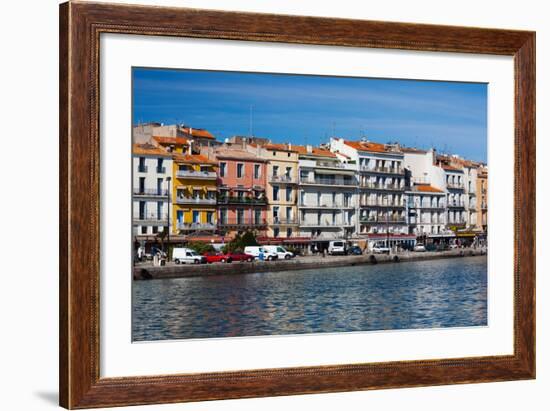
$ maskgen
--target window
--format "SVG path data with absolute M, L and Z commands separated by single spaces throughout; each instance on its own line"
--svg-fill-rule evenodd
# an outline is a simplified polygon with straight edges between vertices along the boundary
M 138 171 L 141 172 L 147 172 L 147 167 L 145 165 L 145 158 L 141 157 L 139 158 L 139 162 Z
M 200 197 L 200 191 L 202 190 L 194 189 L 193 190 L 193 198 L 197 199 L 198 198 Z
M 139 180 L 139 193 L 142 194 L 145 192 L 145 177 L 140 177 Z
M 237 178 L 242 178 L 243 176 L 243 171 L 244 165 L 242 163 L 238 163 L 237 166 Z
M 146 204 L 144 201 L 140 201 L 139 204 L 139 218 L 140 220 L 144 220 L 146 217 Z
M 274 165 L 272 170 L 272 174 L 273 176 L 277 176 L 278 174 L 278 172 L 279 166 Z
M 254 179 L 259 179 L 260 177 L 260 165 L 258 164 L 254 164 Z
M 287 222 L 292 220 L 292 208 L 290 207 L 286 207 L 286 218 Z
M 152 232 L 153 234 L 157 234 L 159 230 L 158 231 L 158 226 L 153 226 L 152 228 Z
M 227 223 L 227 210 L 225 209 L 220 209 L 220 219 L 222 223 Z
M 213 224 L 213 212 L 211 211 L 207 211 L 206 214 L 206 222 L 210 224 Z
M 275 238 L 279 237 L 280 233 L 280 230 L 277 226 L 275 229 L 274 227 L 273 233 Z
M 291 202 L 292 200 L 292 189 L 291 187 L 287 187 L 286 190 L 286 200 L 287 202 Z
M 207 166 L 200 166 L 200 171 L 203 173 L 208 173 L 209 171 L 209 167 Z
M 286 177 L 290 177 L 292 172 L 292 168 L 290 167 L 286 167 L 285 175 Z
M 261 224 L 261 210 L 258 209 L 254 211 L 254 223 L 257 224 Z
M 159 202 L 161 201 L 157 202 L 157 218 L 159 219 L 163 219 L 164 217 L 162 216 L 163 206 L 163 202 Z
M 220 162 L 219 165 L 219 171 L 220 177 L 225 177 L 226 173 L 226 166 L 227 166 L 225 162 Z
M 141 234 L 147 234 L 147 226 L 141 226 Z
M 279 221 L 279 207 L 277 206 L 275 207 L 273 207 L 273 219 L 274 223 L 278 223 Z
M 157 161 L 157 173 L 158 173 L 162 174 L 166 172 L 165 168 L 163 166 L 163 160 L 162 158 L 158 158 Z
M 292 228 L 287 228 L 286 233 L 286 237 L 288 238 L 292 237 Z
M 244 222 L 244 210 L 242 209 L 238 209 L 237 212 L 237 223 L 239 224 L 243 224 Z
M 279 201 L 279 187 L 277 186 L 273 186 L 273 201 Z
M 192 222 L 195 223 L 199 223 L 200 221 L 200 212 L 197 210 L 193 210 L 192 213 Z
M 215 191 L 213 191 L 209 190 L 208 192 L 207 190 L 207 198 L 211 200 L 215 199 Z
M 157 178 L 157 195 L 162 195 L 162 190 L 163 178 Z

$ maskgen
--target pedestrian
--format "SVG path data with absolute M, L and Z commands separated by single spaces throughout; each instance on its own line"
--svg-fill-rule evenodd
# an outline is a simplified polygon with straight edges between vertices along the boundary
M 139 246 L 138 248 L 138 252 L 137 254 L 139 262 L 143 262 L 144 250 L 143 246 Z

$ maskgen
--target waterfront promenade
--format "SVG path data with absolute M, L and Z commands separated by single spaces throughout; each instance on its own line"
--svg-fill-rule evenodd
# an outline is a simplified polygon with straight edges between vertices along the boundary
M 167 279 L 219 275 L 277 272 L 319 268 L 343 267 L 369 264 L 388 263 L 406 264 L 411 261 L 428 260 L 477 256 L 486 254 L 486 248 L 467 248 L 444 251 L 424 252 L 403 252 L 395 254 L 368 254 L 357 256 L 299 256 L 291 260 L 246 262 L 236 262 L 229 264 L 219 263 L 215 264 L 189 265 L 178 265 L 171 263 L 163 267 L 155 267 L 148 263 L 136 265 L 133 269 L 133 280 Z

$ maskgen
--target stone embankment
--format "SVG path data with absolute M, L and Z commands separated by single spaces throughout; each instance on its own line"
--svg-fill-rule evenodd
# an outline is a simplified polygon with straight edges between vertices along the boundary
M 133 268 L 133 279 L 138 280 L 178 278 L 205 276 L 276 272 L 294 270 L 337 267 L 384 263 L 404 263 L 410 261 L 477 256 L 486 254 L 486 249 L 456 249 L 447 251 L 435 252 L 407 252 L 396 254 L 369 254 L 357 256 L 311 256 L 297 257 L 290 260 L 255 262 L 235 262 L 228 264 L 219 263 L 213 264 L 189 265 L 177 265 L 172 263 L 162 267 L 157 267 L 147 264 L 139 264 Z

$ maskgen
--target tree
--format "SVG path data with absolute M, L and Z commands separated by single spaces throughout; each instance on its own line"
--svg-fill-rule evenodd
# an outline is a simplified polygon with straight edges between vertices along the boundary
M 211 244 L 203 242 L 195 241 L 197 242 L 190 242 L 187 246 L 187 247 L 192 249 L 198 253 L 198 254 L 203 255 L 204 253 L 215 252 L 215 249 Z

